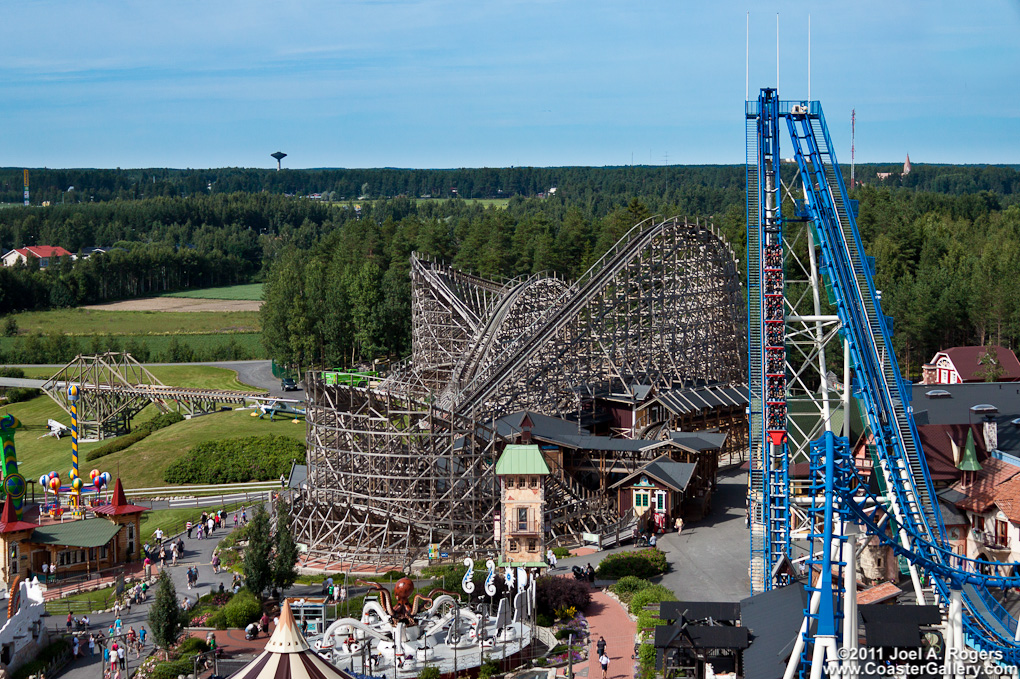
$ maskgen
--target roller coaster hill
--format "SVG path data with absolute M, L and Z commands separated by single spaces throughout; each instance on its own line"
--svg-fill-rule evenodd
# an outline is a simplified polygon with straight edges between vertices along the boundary
M 506 517 L 498 518 L 500 492 L 494 466 L 505 445 L 535 435 L 551 471 L 545 485 L 545 533 L 545 545 L 577 545 L 585 534 L 630 537 L 635 512 L 619 510 L 612 485 L 663 455 L 704 472 L 695 482 L 709 499 L 718 455 L 729 444 L 746 451 L 746 304 L 732 249 L 709 223 L 658 216 L 636 225 L 576 282 L 538 273 L 500 283 L 468 274 L 435 261 L 411 256 L 412 356 L 377 383 L 360 386 L 314 371 L 307 376 L 308 476 L 293 509 L 296 538 L 307 546 L 308 565 L 335 568 L 353 564 L 404 568 L 423 558 L 430 544 L 453 558 L 496 552 L 495 530 Z M 693 441 L 695 429 L 718 431 Z
M 986 652 L 990 663 L 1013 667 L 1020 659 L 1020 626 L 999 602 L 997 594 L 1020 585 L 1017 564 L 966 558 L 951 551 L 914 421 L 910 385 L 901 376 L 891 342 L 893 320 L 884 315 L 873 278 L 874 261 L 866 255 L 819 101 L 781 101 L 774 89 L 762 89 L 757 100 L 746 102 L 747 185 L 748 361 L 750 448 L 749 494 L 751 582 L 755 593 L 793 585 L 796 578 L 807 578 L 808 601 L 786 674 L 816 677 L 857 657 L 858 630 L 855 570 L 861 535 L 880 541 L 906 562 L 917 605 L 938 606 L 945 622 L 944 645 L 959 657 L 968 650 Z M 810 460 L 809 501 L 799 508 L 790 491 L 790 460 Z M 854 454 L 843 429 L 855 402 L 866 427 L 868 459 Z M 780 162 L 780 137 L 788 138 L 794 163 Z M 842 380 L 827 365 L 827 357 L 843 356 Z M 796 531 L 792 521 L 796 509 L 806 519 Z M 795 205 L 793 214 L 783 214 L 783 205 Z M 806 423 L 804 412 L 818 416 Z

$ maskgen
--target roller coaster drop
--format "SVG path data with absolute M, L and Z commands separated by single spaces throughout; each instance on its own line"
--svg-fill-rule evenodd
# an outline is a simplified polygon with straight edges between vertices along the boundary
M 789 478 L 789 459 L 810 459 L 812 503 L 803 512 L 810 600 L 786 676 L 821 677 L 825 667 L 841 664 L 837 640 L 841 624 L 843 649 L 857 647 L 855 537 L 861 531 L 877 537 L 907 562 L 917 604 L 940 604 L 946 617 L 945 646 L 962 654 L 967 646 L 987 653 L 1003 666 L 1020 662 L 1020 627 L 989 590 L 1020 586 L 1017 564 L 981 561 L 957 555 L 947 548 L 944 527 L 913 420 L 909 384 L 902 379 L 891 344 L 892 320 L 883 315 L 873 280 L 873 259 L 866 257 L 819 101 L 780 101 L 774 89 L 762 89 L 758 100 L 746 102 L 747 138 L 747 201 L 749 340 L 751 582 L 756 593 L 787 584 L 794 575 L 789 563 L 794 530 Z M 831 430 L 840 424 L 832 411 L 843 409 L 843 423 L 848 420 L 850 381 L 875 452 L 872 469 L 855 458 L 847 438 Z M 838 378 L 826 369 L 825 346 L 841 341 L 844 355 L 843 396 L 831 403 L 829 393 L 838 389 Z M 780 174 L 779 131 L 785 122 L 793 147 L 797 175 L 786 179 Z M 790 409 L 798 397 L 814 403 L 820 416 L 810 428 Z M 799 181 L 804 199 L 795 200 L 795 218 L 782 217 L 783 193 Z M 836 315 L 823 316 L 819 290 L 823 283 Z M 807 373 L 817 373 L 818 384 L 811 384 Z M 803 313 L 813 300 L 813 313 Z

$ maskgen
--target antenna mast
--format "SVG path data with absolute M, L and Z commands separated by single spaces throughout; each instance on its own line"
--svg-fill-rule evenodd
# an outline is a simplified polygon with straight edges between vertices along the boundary
M 852 109 L 851 122 L 851 190 L 855 187 L 854 175 L 855 155 L 855 109 Z

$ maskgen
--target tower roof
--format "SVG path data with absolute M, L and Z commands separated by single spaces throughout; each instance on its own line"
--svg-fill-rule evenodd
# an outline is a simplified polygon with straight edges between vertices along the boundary
M 2 513 L 0 513 L 0 534 L 4 534 L 16 532 L 24 530 L 34 530 L 37 525 L 27 522 L 18 520 L 13 503 L 8 495 L 3 508 Z
M 109 516 L 139 513 L 150 510 L 147 507 L 131 504 L 127 502 L 126 498 L 120 478 L 116 479 L 111 504 L 98 507 L 94 509 L 95 514 Z

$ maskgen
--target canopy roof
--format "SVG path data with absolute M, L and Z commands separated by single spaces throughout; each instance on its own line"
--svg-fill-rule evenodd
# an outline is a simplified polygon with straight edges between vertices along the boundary
M 264 651 L 251 662 L 233 675 L 230 679 L 353 679 L 353 676 L 335 667 L 317 655 L 310 647 L 298 628 L 291 609 L 289 601 L 285 601 L 280 614 L 278 624 Z
M 97 547 L 105 545 L 117 534 L 121 526 L 104 519 L 95 518 L 34 527 L 34 531 L 29 541 L 35 544 L 50 544 L 54 545 L 87 548 Z

